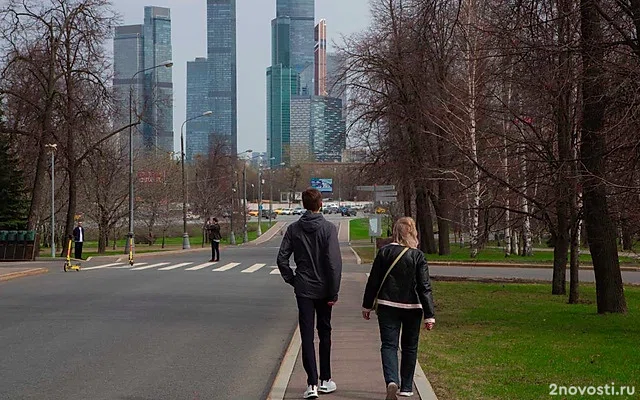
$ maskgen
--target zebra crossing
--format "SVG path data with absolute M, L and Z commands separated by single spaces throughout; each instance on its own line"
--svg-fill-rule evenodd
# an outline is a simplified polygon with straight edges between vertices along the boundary
M 220 273 L 227 272 L 239 271 L 244 274 L 251 274 L 263 271 L 264 274 L 267 270 L 269 275 L 281 275 L 276 265 L 269 266 L 265 263 L 253 263 L 231 262 L 226 263 L 214 262 L 206 262 L 202 263 L 196 262 L 183 262 L 175 263 L 167 262 L 147 263 L 149 262 L 135 263 L 132 267 L 125 262 L 112 263 L 83 268 L 82 271 L 103 270 L 108 270 L 112 269 L 119 270 L 128 270 L 134 272 L 142 272 L 157 271 L 166 272 L 171 271 L 175 272 L 180 271 L 188 272 L 199 271 L 204 271 Z

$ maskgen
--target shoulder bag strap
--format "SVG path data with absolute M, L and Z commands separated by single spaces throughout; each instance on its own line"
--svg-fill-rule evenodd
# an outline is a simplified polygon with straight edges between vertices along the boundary
M 379 295 L 383 285 L 391 271 L 403 256 L 409 249 L 409 247 L 405 247 L 396 258 L 391 265 L 384 276 L 382 280 L 379 288 L 374 299 L 374 309 L 378 310 L 377 309 L 377 305 Z

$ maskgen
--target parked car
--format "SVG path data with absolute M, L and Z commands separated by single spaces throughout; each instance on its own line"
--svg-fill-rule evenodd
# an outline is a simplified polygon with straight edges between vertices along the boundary
M 279 215 L 282 215 L 284 210 L 285 209 L 279 208 L 278 208 L 274 210 L 275 213 Z
M 300 215 L 304 214 L 306 210 L 305 209 L 301 207 L 294 208 L 292 214 L 295 215 Z
M 258 210 L 250 210 L 248 213 L 248 215 L 256 217 L 258 216 Z
M 347 207 L 341 207 L 340 210 L 341 215 L 344 216 L 355 216 L 357 215 L 357 211 L 351 208 Z
M 293 209 L 289 208 L 285 208 L 287 209 L 283 209 L 281 214 L 284 215 L 292 215 L 293 211 Z
M 339 213 L 339 208 L 334 206 L 323 207 L 323 213 L 326 214 L 330 214 Z
M 263 209 L 262 211 L 261 218 L 265 219 L 269 219 L 269 210 L 267 209 Z M 276 219 L 278 214 L 277 213 L 272 211 L 271 214 L 271 219 Z

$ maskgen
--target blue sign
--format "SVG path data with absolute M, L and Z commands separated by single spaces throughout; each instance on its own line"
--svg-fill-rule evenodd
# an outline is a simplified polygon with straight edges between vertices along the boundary
M 320 191 L 321 192 L 333 192 L 333 179 L 317 178 L 311 178 L 311 187 L 316 189 Z

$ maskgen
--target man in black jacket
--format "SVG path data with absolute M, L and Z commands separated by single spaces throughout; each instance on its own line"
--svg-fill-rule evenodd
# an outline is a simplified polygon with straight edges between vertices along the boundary
M 318 397 L 318 391 L 322 393 L 330 393 L 336 390 L 336 385 L 331 378 L 330 360 L 331 344 L 331 313 L 333 305 L 337 303 L 342 271 L 342 263 L 336 225 L 325 220 L 320 211 L 322 204 L 322 194 L 316 189 L 310 188 L 302 193 L 303 204 L 306 211 L 299 220 L 289 225 L 283 239 L 277 259 L 277 265 L 285 282 L 293 286 L 298 305 L 303 364 L 308 377 L 307 381 L 308 387 L 303 396 L 306 399 Z M 320 377 L 317 370 L 314 343 L 314 321 L 316 314 L 318 323 L 320 370 Z M 289 259 L 293 253 L 296 266 L 295 274 L 289 264 Z
M 82 259 L 83 244 L 85 235 L 85 231 L 82 225 L 82 221 L 78 221 L 78 225 L 73 231 L 73 237 L 75 244 L 75 259 Z

